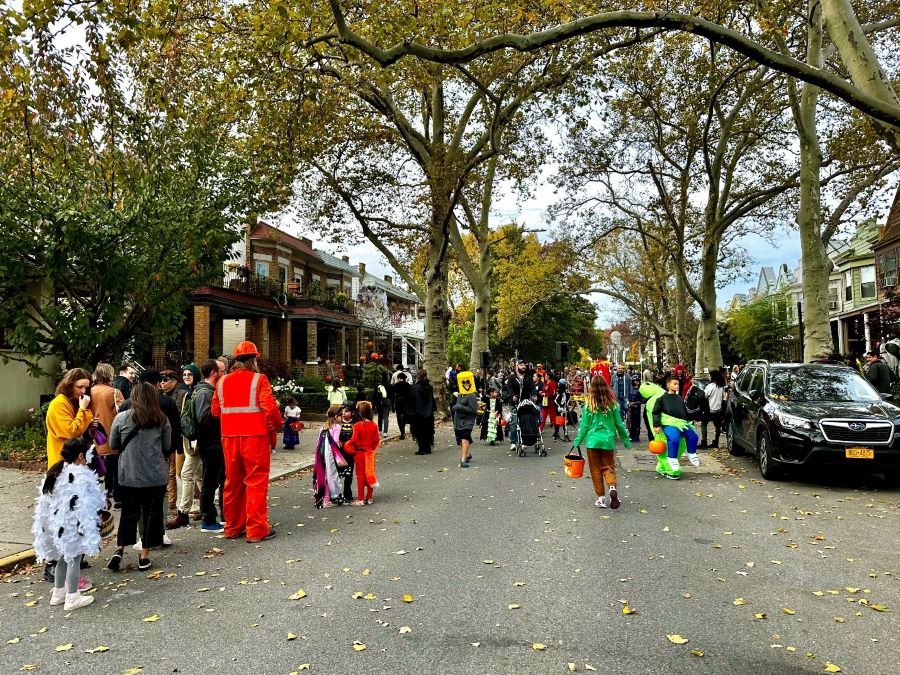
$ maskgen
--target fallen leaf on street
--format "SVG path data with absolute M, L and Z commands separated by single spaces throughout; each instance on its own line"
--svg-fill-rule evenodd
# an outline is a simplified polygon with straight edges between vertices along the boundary
M 676 634 L 668 634 L 667 638 L 671 643 L 679 645 L 686 644 L 689 640 L 680 635 Z
M 17 644 L 20 642 L 20 638 L 18 637 L 16 637 L 9 640 L 7 640 L 7 644 Z
M 84 650 L 85 653 L 100 653 L 104 652 L 109 651 L 109 648 L 101 645 L 91 649 Z
M 585 664 L 585 670 L 588 671 L 592 671 L 596 672 L 596 668 L 588 664 Z
M 889 612 L 890 610 L 888 607 L 882 604 L 873 604 L 869 605 L 870 608 L 879 612 Z
M 513 610 L 521 608 L 520 607 L 520 605 L 516 604 L 509 604 L 508 607 L 509 610 Z
M 55 649 L 56 652 L 61 652 L 68 651 L 72 649 L 74 645 L 72 643 L 68 643 L 66 644 L 62 644 L 57 646 Z
M 22 671 L 32 671 L 37 669 L 38 668 L 38 664 L 25 664 L 19 669 Z
M 298 636 L 294 634 L 289 632 L 286 636 L 287 641 L 291 641 L 296 640 Z
M 837 673 L 842 672 L 841 667 L 835 664 L 830 662 L 826 662 L 824 666 L 824 671 L 828 673 Z
M 402 597 L 402 601 L 406 603 L 412 603 L 414 599 L 412 595 L 410 594 L 406 594 Z
M 627 605 L 623 606 L 622 611 L 624 615 L 628 615 L 635 614 L 636 610 L 631 608 Z
M 351 595 L 352 599 L 362 599 L 363 597 L 363 593 L 361 592 L 356 592 Z
M 376 595 L 370 592 L 364 596 L 364 599 L 369 600 L 373 600 L 378 599 Z
M 145 617 L 141 620 L 144 622 L 156 622 L 160 620 L 160 616 L 156 614 Z
M 290 596 L 289 597 L 290 600 L 298 600 L 307 597 L 306 593 L 303 589 L 299 589 L 299 590 Z
M 536 651 L 541 651 L 546 650 L 546 645 L 542 643 L 533 643 L 532 645 L 532 649 Z
M 353 649 L 358 652 L 364 651 L 368 648 L 365 644 L 358 641 L 354 641 L 353 645 Z
M 700 650 L 695 649 L 690 651 L 690 655 L 697 657 L 702 657 L 704 656 L 704 652 Z
M 783 613 L 788 615 L 792 615 L 796 614 L 795 610 L 788 608 L 782 608 Z
M 567 665 L 569 672 L 576 672 L 576 664 L 572 662 L 568 662 Z
M 123 675 L 139 675 L 144 672 L 142 667 L 133 667 L 135 668 L 130 668 L 123 671 Z
M 401 626 L 398 632 L 401 634 L 404 634 L 412 632 L 412 631 L 411 627 L 407 626 Z
M 756 613 L 755 615 L 754 613 L 754 618 L 758 620 L 765 620 L 767 617 L 766 613 Z
M 739 598 L 734 599 L 732 604 L 736 606 L 740 606 L 745 604 L 745 601 L 743 597 L 739 597 Z

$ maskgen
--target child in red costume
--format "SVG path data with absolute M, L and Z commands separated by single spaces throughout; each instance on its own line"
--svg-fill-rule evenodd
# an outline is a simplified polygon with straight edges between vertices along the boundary
M 369 504 L 373 501 L 373 492 L 378 485 L 375 473 L 375 454 L 381 442 L 378 426 L 373 420 L 373 412 L 371 403 L 367 401 L 358 401 L 357 406 L 357 412 L 361 420 L 354 425 L 351 438 L 345 442 L 344 449 L 347 453 L 353 455 L 357 479 L 357 499 L 351 505 L 358 506 Z

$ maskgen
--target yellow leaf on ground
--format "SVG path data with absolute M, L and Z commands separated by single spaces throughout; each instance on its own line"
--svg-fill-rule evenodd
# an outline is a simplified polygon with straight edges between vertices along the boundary
M 795 610 L 788 608 L 782 608 L 783 613 L 788 615 L 792 615 L 796 614 Z
M 144 622 L 156 622 L 160 620 L 160 616 L 155 614 L 146 617 L 141 620 Z
M 824 671 L 828 673 L 837 673 L 842 672 L 841 667 L 835 664 L 830 662 L 826 662 L 824 666 Z
M 370 570 L 367 568 L 362 571 L 362 575 L 365 576 L 369 576 L 370 574 Z
M 301 670 L 310 670 L 310 664 L 308 663 L 303 663 L 298 666 L 298 671 Z
M 890 610 L 888 607 L 882 604 L 873 604 L 869 605 L 870 608 L 879 612 L 889 612 Z
M 37 603 L 36 599 L 31 601 L 27 602 L 24 603 L 25 606 L 30 607 L 34 607 Z
M 546 645 L 542 643 L 533 643 L 532 645 L 532 649 L 536 651 L 541 651 L 546 650 Z
M 364 596 L 364 599 L 369 600 L 373 600 L 378 599 L 376 595 L 370 592 Z
M 844 618 L 840 617 L 834 617 L 834 621 L 837 623 L 841 623 L 841 624 L 845 622 Z
M 133 667 L 135 668 L 130 668 L 123 671 L 123 675 L 138 675 L 144 672 L 142 667 Z
M 513 610 L 521 608 L 520 607 L 520 605 L 516 604 L 509 604 L 508 607 L 509 610 Z
M 109 648 L 101 645 L 96 647 L 92 649 L 84 650 L 86 654 L 87 653 L 100 653 L 104 652 L 109 651 Z
M 690 651 L 690 654 L 696 657 L 702 657 L 704 656 L 704 652 L 700 650 L 695 649 Z
M 412 632 L 412 631 L 411 627 L 407 626 L 404 626 L 400 627 L 399 632 L 401 634 L 406 634 Z
M 822 591 L 817 591 L 813 592 L 814 597 L 815 596 L 820 597 L 824 596 L 825 593 Z
M 288 634 L 287 632 L 286 638 L 288 641 L 292 641 L 297 639 L 298 636 L 294 634 L 289 632 Z
M 20 642 L 20 638 L 18 637 L 16 637 L 9 640 L 7 640 L 7 644 L 17 644 Z
M 845 588 L 849 593 L 854 594 L 859 592 L 861 588 L 847 586 Z
M 494 564 L 494 560 L 483 560 L 482 562 L 485 564 L 489 565 Z
M 72 643 L 68 643 L 66 644 L 62 644 L 57 646 L 55 649 L 56 652 L 61 652 L 68 651 L 72 649 L 74 645 Z
M 585 670 L 588 671 L 592 671 L 596 672 L 596 668 L 588 664 L 585 664 Z
M 299 589 L 299 590 L 290 596 L 289 597 L 290 600 L 298 600 L 307 597 L 306 593 L 303 589 Z
M 636 613 L 636 610 L 631 608 L 627 605 L 623 606 L 622 611 L 624 615 L 630 615 Z
M 354 641 L 353 645 L 353 649 L 358 652 L 364 651 L 368 648 L 365 644 L 358 641 Z
M 38 668 L 38 664 L 25 664 L 19 669 L 22 671 L 32 671 L 37 669 Z
M 414 599 L 412 595 L 410 594 L 406 594 L 402 596 L 402 601 L 406 603 L 412 603 Z
M 689 642 L 689 640 L 680 635 L 676 634 L 668 634 L 667 637 L 670 642 L 674 644 L 680 645 Z
M 354 599 L 359 599 L 363 598 L 363 593 L 361 592 L 356 592 L 351 596 L 353 600 Z
M 732 604 L 736 606 L 740 606 L 745 604 L 745 599 L 741 597 L 734 599 Z
M 767 618 L 767 617 L 766 613 L 756 613 L 755 615 L 754 613 L 754 618 L 758 620 L 763 620 Z
M 514 586 L 515 585 L 517 587 L 524 587 L 526 583 L 522 582 L 515 582 Z

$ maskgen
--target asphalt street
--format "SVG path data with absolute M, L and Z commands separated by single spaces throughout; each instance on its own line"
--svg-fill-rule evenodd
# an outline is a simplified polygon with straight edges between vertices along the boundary
M 272 484 L 270 518 L 279 527 L 276 539 L 254 545 L 201 533 L 195 528 L 175 532 L 175 546 L 152 554 L 154 570 L 138 573 L 133 551 L 125 558 L 130 568 L 115 575 L 102 568 L 110 548 L 86 575 L 97 587 L 95 604 L 70 614 L 48 605 L 50 588 L 37 571 L 3 579 L 0 588 L 0 673 L 14 673 L 30 665 L 40 673 L 201 673 L 213 671 L 236 673 L 488 673 L 820 673 L 836 667 L 845 673 L 896 674 L 900 660 L 900 528 L 900 492 L 875 478 L 824 475 L 808 481 L 762 482 L 750 459 L 702 456 L 703 466 L 676 482 L 656 477 L 645 446 L 620 452 L 620 510 L 596 509 L 589 479 L 569 480 L 562 470 L 563 443 L 552 445 L 548 458 L 510 456 L 506 447 L 475 444 L 473 468 L 457 470 L 452 432 L 440 429 L 434 455 L 415 456 L 411 440 L 385 445 L 377 463 L 380 489 L 372 506 L 314 509 L 308 472 Z

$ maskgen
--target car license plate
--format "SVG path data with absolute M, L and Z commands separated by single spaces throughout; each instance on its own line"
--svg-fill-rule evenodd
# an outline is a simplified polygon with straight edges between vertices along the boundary
M 846 458 L 851 459 L 874 459 L 874 449 L 871 448 L 855 447 L 846 448 L 845 453 Z

